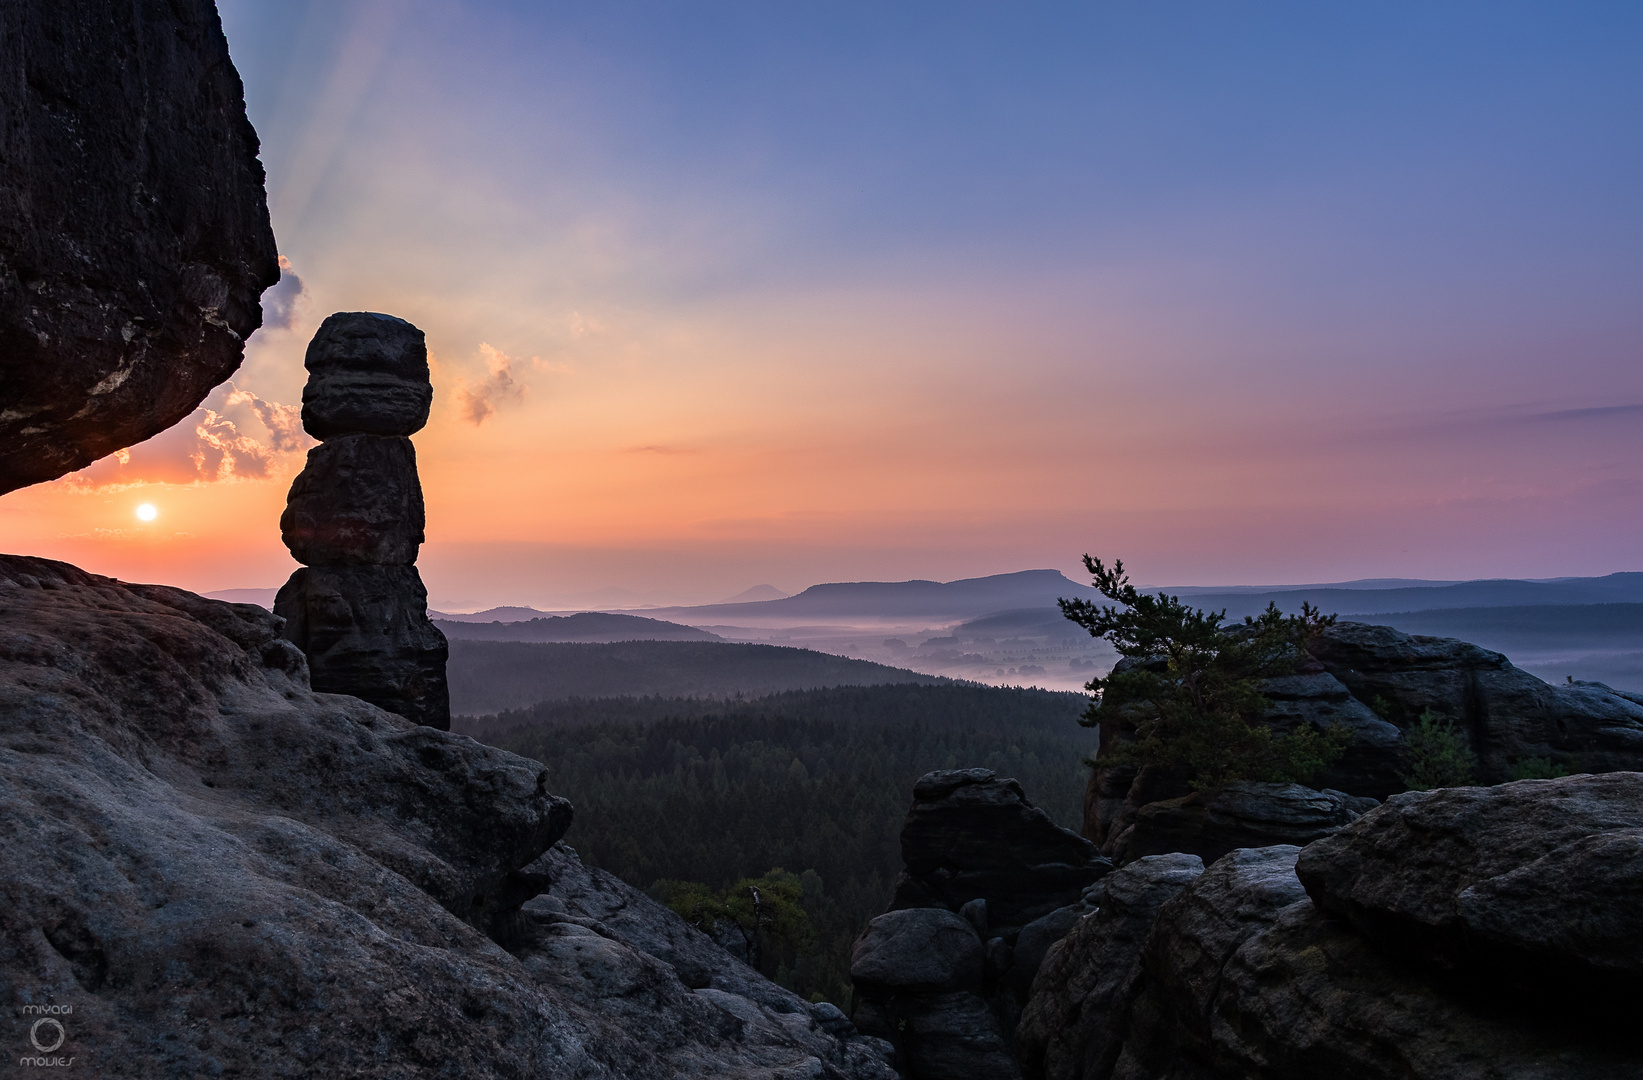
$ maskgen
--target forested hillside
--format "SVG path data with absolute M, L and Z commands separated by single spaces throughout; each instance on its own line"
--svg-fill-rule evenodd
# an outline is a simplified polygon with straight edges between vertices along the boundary
M 750 696 L 829 686 L 948 682 L 942 678 L 870 662 L 785 646 L 715 642 L 643 640 L 606 644 L 452 640 L 448 672 L 452 714 L 479 715 L 529 707 L 545 700 L 583 697 L 659 695 L 724 698 L 739 692 Z
M 764 964 L 769 973 L 805 995 L 819 993 L 844 1006 L 850 944 L 865 921 L 883 910 L 900 863 L 898 836 L 914 780 L 930 769 L 981 766 L 1020 780 L 1030 797 L 1062 825 L 1077 828 L 1086 772 L 1080 761 L 1094 751 L 1094 733 L 1075 722 L 1086 700 L 1075 694 L 968 686 L 887 685 L 784 693 L 747 701 L 638 698 L 557 701 L 456 725 L 476 738 L 547 763 L 551 789 L 575 803 L 576 821 L 566 839 L 586 860 L 666 899 L 669 880 L 699 882 L 717 891 L 779 867 L 800 876 L 811 936 L 771 943 Z

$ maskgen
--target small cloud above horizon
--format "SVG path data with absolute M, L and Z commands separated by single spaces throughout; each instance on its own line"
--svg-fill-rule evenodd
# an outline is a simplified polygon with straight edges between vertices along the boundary
M 477 385 L 461 384 L 457 391 L 458 408 L 463 418 L 478 426 L 495 413 L 505 403 L 522 401 L 528 389 L 525 384 L 517 380 L 515 373 L 515 360 L 487 343 L 480 343 L 479 352 L 486 361 L 489 371 L 485 379 Z M 540 358 L 533 358 L 533 362 L 538 362 Z

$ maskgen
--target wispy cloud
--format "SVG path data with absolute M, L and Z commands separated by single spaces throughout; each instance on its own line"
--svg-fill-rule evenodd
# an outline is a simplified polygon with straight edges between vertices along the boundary
M 190 484 L 223 482 L 238 479 L 267 479 L 279 473 L 313 442 L 301 429 L 300 406 L 271 402 L 228 384 L 181 423 L 144 442 L 119 451 L 64 479 L 68 485 L 114 490 L 150 483 Z M 254 429 L 260 426 L 267 433 L 259 437 Z
M 1643 404 L 1592 407 L 1562 410 L 1533 414 L 1528 419 L 1542 421 L 1574 421 L 1604 418 L 1643 413 Z
M 504 403 L 521 401 L 528 388 L 516 378 L 515 369 L 516 361 L 499 350 L 483 342 L 478 348 L 487 363 L 488 373 L 485 379 L 477 385 L 462 384 L 457 392 L 459 410 L 464 418 L 477 425 L 496 413 Z

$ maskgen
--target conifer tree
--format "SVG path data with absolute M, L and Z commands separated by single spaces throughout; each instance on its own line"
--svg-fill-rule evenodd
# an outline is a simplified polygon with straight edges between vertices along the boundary
M 1131 584 L 1119 559 L 1109 569 L 1100 559 L 1086 555 L 1083 560 L 1107 606 L 1085 599 L 1059 600 L 1064 615 L 1096 636 L 1105 638 L 1123 658 L 1113 671 L 1086 684 L 1093 700 L 1080 721 L 1086 727 L 1122 717 L 1134 722 L 1135 738 L 1099 751 L 1101 764 L 1163 767 L 1179 771 L 1195 789 L 1215 788 L 1239 780 L 1304 782 L 1341 756 L 1351 732 L 1337 724 L 1320 731 L 1308 727 L 1280 736 L 1257 720 L 1269 704 L 1259 691 L 1262 680 L 1293 673 L 1304 656 L 1307 644 L 1336 620 L 1304 602 L 1300 615 L 1286 616 L 1272 603 L 1259 617 L 1246 617 L 1242 624 L 1226 625 L 1226 612 L 1207 612 L 1182 604 L 1177 596 L 1143 594 Z

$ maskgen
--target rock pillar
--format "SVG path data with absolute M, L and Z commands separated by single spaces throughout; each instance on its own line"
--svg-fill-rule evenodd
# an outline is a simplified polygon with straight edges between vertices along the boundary
M 385 314 L 350 312 L 327 317 L 308 347 L 305 364 L 310 374 L 303 395 L 303 424 L 320 441 L 292 486 L 280 524 L 284 543 L 303 566 L 278 592 L 274 611 L 286 619 L 285 635 L 307 654 L 314 690 L 354 695 L 422 724 L 448 731 L 447 641 L 427 617 L 425 589 L 414 564 L 424 534 L 425 510 L 410 436 L 426 424 L 432 397 L 424 334 L 408 322 Z

